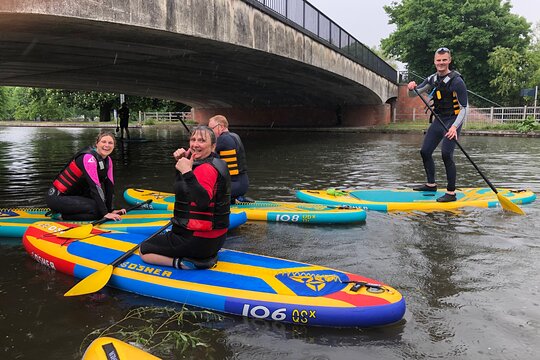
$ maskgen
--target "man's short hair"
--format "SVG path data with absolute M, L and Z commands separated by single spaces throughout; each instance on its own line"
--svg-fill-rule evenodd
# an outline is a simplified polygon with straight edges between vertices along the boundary
M 213 120 L 224 127 L 224 128 L 228 128 L 229 123 L 225 116 L 221 115 L 216 115 L 209 119 L 209 123 L 212 119 Z

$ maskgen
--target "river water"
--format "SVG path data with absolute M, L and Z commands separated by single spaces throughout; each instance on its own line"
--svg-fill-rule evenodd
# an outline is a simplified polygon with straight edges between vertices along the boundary
M 516 359 L 538 358 L 540 333 L 540 240 L 540 201 L 522 207 L 528 215 L 521 216 L 494 209 L 466 209 L 454 212 L 393 214 L 369 212 L 365 224 L 334 226 L 313 226 L 278 223 L 249 222 L 231 233 L 225 247 L 332 267 L 374 278 L 397 288 L 406 298 L 407 311 L 403 322 L 378 329 L 339 329 L 298 327 L 225 315 L 222 319 L 202 321 L 200 336 L 209 346 L 174 353 L 164 358 L 247 359 Z M 247 150 L 251 187 L 248 195 L 259 200 L 295 201 L 294 189 L 337 187 L 393 188 L 421 183 L 425 179 L 419 153 L 422 135 L 239 130 Z M 88 334 L 122 319 L 131 308 L 148 305 L 167 306 L 174 305 L 107 288 L 100 296 L 63 297 L 63 293 L 76 283 L 75 279 L 48 269 L 28 257 L 18 239 L 0 239 L 0 359 L 81 359 L 79 348 Z M 0 128 L 0 207 L 44 206 L 43 196 L 53 177 L 72 154 L 82 147 L 92 143 L 99 129 L 35 128 Z M 170 191 L 174 175 L 171 154 L 177 147 L 186 145 L 186 137 L 181 128 L 154 128 L 132 129 L 133 136 L 144 136 L 149 142 L 119 144 L 114 154 L 117 196 L 117 205 L 125 205 L 120 195 L 127 186 Z M 540 138 L 467 137 L 460 139 L 463 146 L 496 187 L 528 188 L 540 193 Z M 457 149 L 458 187 L 484 187 L 485 183 L 463 155 Z M 438 173 L 443 176 L 442 163 L 437 155 Z

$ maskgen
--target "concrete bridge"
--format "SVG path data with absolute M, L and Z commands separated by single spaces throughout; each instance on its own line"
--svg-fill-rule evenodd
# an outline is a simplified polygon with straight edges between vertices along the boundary
M 396 83 L 348 58 L 287 21 L 266 12 L 258 0 L 1 0 L 0 5 L 0 86 L 26 86 L 122 93 L 174 100 L 194 107 L 194 117 L 204 123 L 212 114 L 221 113 L 229 117 L 233 125 L 269 126 L 356 126 L 387 122 L 399 90 Z

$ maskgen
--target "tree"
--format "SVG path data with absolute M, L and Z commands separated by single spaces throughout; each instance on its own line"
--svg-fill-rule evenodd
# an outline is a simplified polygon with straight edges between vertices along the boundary
M 496 94 L 503 98 L 507 99 L 507 102 L 513 105 L 520 105 L 522 99 L 520 95 L 520 89 L 527 87 L 530 74 L 534 71 L 533 60 L 529 51 L 522 54 L 512 49 L 500 47 L 496 47 L 493 52 L 489 55 L 488 63 L 494 74 L 490 82 L 493 88 L 496 89 Z
M 7 89 L 2 87 L 0 87 L 0 119 L 6 119 L 8 115 L 8 100 Z
M 400 61 L 408 64 L 409 71 L 424 77 L 434 72 L 433 55 L 437 48 L 444 46 L 452 49 L 454 67 L 464 76 L 469 88 L 487 98 L 492 98 L 497 89 L 490 82 L 493 75 L 485 62 L 496 47 L 507 48 L 519 54 L 524 54 L 530 42 L 530 25 L 523 17 L 510 13 L 511 4 L 500 0 L 403 0 L 401 3 L 383 7 L 390 18 L 390 23 L 396 24 L 397 28 L 388 38 L 382 40 L 382 47 L 385 53 L 394 56 Z M 509 99 L 496 99 L 500 103 Z
M 82 115 L 93 118 L 99 113 L 101 121 L 110 121 L 112 109 L 120 107 L 120 100 L 118 94 L 87 91 L 72 91 L 52 89 L 16 87 L 0 87 L 0 119 L 31 120 L 35 119 L 50 120 L 63 120 L 68 118 Z M 181 103 L 165 100 L 126 95 L 126 99 L 133 115 L 140 111 L 190 111 L 190 107 Z
M 71 110 L 65 106 L 52 95 L 54 90 L 38 88 L 31 88 L 18 87 L 13 88 L 12 99 L 16 99 L 16 103 L 13 107 L 13 118 L 19 120 L 31 120 L 35 119 L 54 120 L 60 120 L 72 116 Z
M 55 92 L 51 95 L 59 100 L 63 101 L 68 107 L 77 107 L 84 110 L 93 111 L 99 108 L 99 115 L 100 121 L 104 121 L 107 122 L 111 120 L 111 112 L 115 103 L 118 103 L 118 95 L 111 93 L 104 93 L 89 91 L 79 91 L 57 90 L 52 90 Z
M 531 54 L 531 60 L 534 68 L 535 68 L 534 72 L 530 78 L 529 82 L 528 87 L 540 86 L 540 22 L 538 22 L 533 29 L 531 46 L 530 50 Z
M 55 90 L 55 97 L 62 100 L 66 105 L 90 111 L 95 110 L 99 108 L 100 121 L 111 121 L 111 111 L 120 107 L 120 100 L 118 94 L 108 93 L 102 93 L 90 91 L 77 91 Z M 136 114 L 139 111 L 145 111 L 150 109 L 156 111 L 188 111 L 190 107 L 180 103 L 152 98 L 145 98 L 137 96 L 133 96 L 127 95 L 125 100 L 129 105 L 132 114 Z

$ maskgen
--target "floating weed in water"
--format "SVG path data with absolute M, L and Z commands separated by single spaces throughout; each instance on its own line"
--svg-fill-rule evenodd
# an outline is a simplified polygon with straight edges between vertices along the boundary
M 184 351 L 191 348 L 208 348 L 209 345 L 204 342 L 200 336 L 203 331 L 215 331 L 201 326 L 201 322 L 221 321 L 224 316 L 203 310 L 199 311 L 186 310 L 183 306 L 180 310 L 167 307 L 138 307 L 131 310 L 121 319 L 104 328 L 95 330 L 87 335 L 82 342 L 79 350 L 81 354 L 94 339 L 106 336 L 113 337 L 140 347 L 147 351 L 157 355 L 169 354 L 175 351 Z

